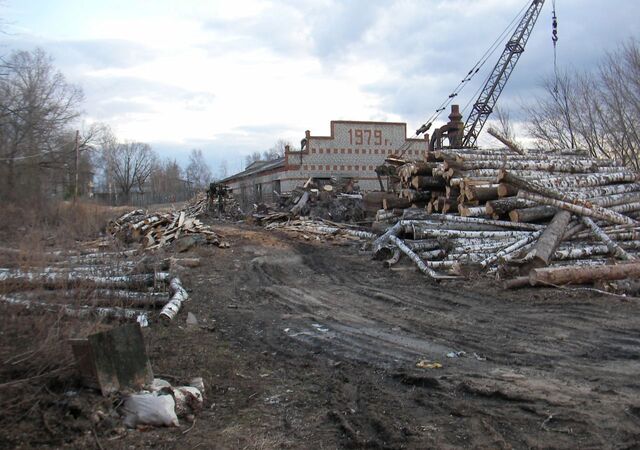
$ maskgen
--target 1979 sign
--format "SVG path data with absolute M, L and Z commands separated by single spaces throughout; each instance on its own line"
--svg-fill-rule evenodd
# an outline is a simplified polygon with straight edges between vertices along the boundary
M 348 129 L 349 139 L 349 145 L 373 145 L 378 146 L 385 145 L 389 145 L 389 141 L 383 138 L 382 130 L 360 129 Z

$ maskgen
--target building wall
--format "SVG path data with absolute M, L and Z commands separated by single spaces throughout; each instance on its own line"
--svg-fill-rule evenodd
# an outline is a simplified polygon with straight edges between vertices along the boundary
M 380 189 L 375 170 L 377 166 L 384 163 L 385 158 L 395 152 L 408 141 L 412 144 L 403 157 L 410 160 L 421 160 L 428 148 L 428 141 L 424 139 L 406 139 L 406 123 L 345 121 L 332 121 L 330 127 L 330 136 L 319 136 L 307 135 L 308 146 L 301 151 L 290 151 L 286 153 L 284 167 L 241 178 L 228 180 L 227 184 L 234 192 L 243 207 L 260 202 L 271 202 L 279 180 L 280 192 L 287 192 L 302 184 L 310 177 L 317 178 L 352 178 L 357 180 L 361 190 L 367 191 Z
M 307 149 L 302 152 L 288 153 L 287 162 L 290 168 L 287 172 L 288 177 L 306 180 L 310 177 L 319 178 L 333 176 L 357 179 L 362 190 L 374 190 L 379 189 L 375 168 L 384 162 L 385 158 L 395 152 L 408 141 L 412 144 L 404 155 L 406 159 L 421 160 L 428 147 L 428 141 L 424 139 L 406 139 L 406 123 L 341 121 L 331 121 L 331 136 L 309 136 Z

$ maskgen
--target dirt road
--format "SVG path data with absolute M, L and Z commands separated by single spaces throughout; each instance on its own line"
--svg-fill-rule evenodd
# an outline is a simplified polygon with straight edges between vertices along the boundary
M 217 228 L 231 244 L 231 250 L 197 250 L 208 262 L 191 274 L 192 298 L 188 308 L 200 319 L 200 329 L 157 328 L 147 331 L 155 371 L 184 377 L 202 375 L 209 386 L 208 407 L 187 434 L 164 429 L 120 441 L 123 446 L 140 438 L 169 447 L 290 448 L 638 448 L 640 440 L 640 304 L 583 291 L 533 289 L 505 293 L 489 282 L 433 284 L 414 271 L 390 272 L 353 246 L 343 247 L 247 227 L 225 226 Z M 442 368 L 418 368 L 415 363 L 426 360 L 424 364 L 439 363 Z
M 110 402 L 78 384 L 71 375 L 47 386 L 46 395 L 2 434 L 0 448 L 62 447 L 67 448 L 302 448 L 506 448 L 640 448 L 640 304 L 636 302 L 586 291 L 535 289 L 508 292 L 487 281 L 433 283 L 415 270 L 389 271 L 353 243 L 323 242 L 249 226 L 215 223 L 214 227 L 230 244 L 230 248 L 199 247 L 183 256 L 201 256 L 202 265 L 179 274 L 192 297 L 176 320 L 165 326 L 154 322 L 144 333 L 155 374 L 176 383 L 201 375 L 206 383 L 205 407 L 193 423 L 183 420 L 180 428 L 123 431 L 115 418 L 92 425 L 90 418 L 96 407 Z M 196 315 L 199 326 L 186 325 L 187 311 Z

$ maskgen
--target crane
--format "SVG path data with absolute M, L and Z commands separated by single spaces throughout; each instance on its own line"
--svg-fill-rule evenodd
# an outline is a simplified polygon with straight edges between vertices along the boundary
M 497 101 L 520 57 L 524 51 L 527 42 L 544 4 L 544 0 L 533 0 L 529 6 L 512 34 L 495 66 L 486 81 L 477 99 L 474 103 L 466 123 L 462 123 L 462 118 L 457 105 L 452 105 L 452 110 L 447 124 L 435 130 L 430 141 L 430 148 L 441 148 L 443 139 L 448 138 L 449 146 L 455 148 L 464 148 L 475 147 L 479 135 L 487 120 L 493 111 Z M 416 136 L 425 133 L 431 127 L 431 121 L 416 131 Z M 468 75 L 474 75 L 474 68 Z M 458 93 L 454 93 L 448 97 L 452 98 Z M 438 112 L 445 108 L 439 108 Z

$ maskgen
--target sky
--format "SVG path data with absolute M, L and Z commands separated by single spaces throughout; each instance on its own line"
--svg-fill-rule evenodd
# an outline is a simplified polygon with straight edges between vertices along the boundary
M 94 122 L 108 123 L 120 139 L 148 142 L 162 157 L 175 159 L 184 165 L 192 148 L 201 149 L 216 176 L 225 164 L 229 174 L 241 170 L 245 155 L 270 148 L 281 138 L 298 145 L 306 129 L 314 135 L 328 135 L 330 120 L 407 121 L 409 131 L 418 128 L 437 108 L 529 0 L 178 0 L 4 0 L 0 5 L 5 34 L 0 36 L 1 52 L 6 55 L 13 50 L 45 49 L 68 81 L 82 87 L 85 95 L 82 128 Z M 639 37 L 636 24 L 640 13 L 639 1 L 555 0 L 559 26 L 558 63 L 561 70 L 593 71 L 606 51 L 614 51 L 625 40 Z M 553 75 L 553 49 L 551 41 L 552 1 L 547 0 L 528 45 L 497 104 L 518 120 L 522 106 L 540 93 L 541 80 Z M 457 98 L 461 108 L 470 103 L 503 48 L 494 53 L 481 72 Z M 480 144 L 497 145 L 490 137 L 481 137 Z M 524 128 L 517 127 L 519 135 L 526 138 Z

